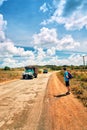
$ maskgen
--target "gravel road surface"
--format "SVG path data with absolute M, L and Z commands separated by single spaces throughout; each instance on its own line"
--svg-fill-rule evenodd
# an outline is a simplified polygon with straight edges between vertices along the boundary
M 0 84 L 0 130 L 36 130 L 38 123 L 42 110 L 43 105 L 43 101 L 46 89 L 48 80 L 50 76 L 50 73 L 46 74 L 40 74 L 38 77 L 31 80 L 16 80 L 9 82 Z

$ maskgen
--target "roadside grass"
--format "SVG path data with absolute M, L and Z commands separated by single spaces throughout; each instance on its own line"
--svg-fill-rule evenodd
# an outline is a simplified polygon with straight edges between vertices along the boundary
M 5 70 L 7 71 L 3 70 L 0 70 L 0 84 L 2 82 L 11 80 L 16 79 L 20 79 L 22 74 L 22 71 L 18 70 Z
M 22 79 L 22 73 L 24 72 L 24 68 L 16 68 L 8 70 L 0 69 L 0 83 L 12 80 L 17 79 Z M 40 74 L 43 72 L 39 69 L 38 72 Z
M 69 72 L 71 72 L 73 76 L 73 77 L 70 81 L 70 85 L 72 93 L 76 96 L 74 97 L 76 97 L 82 102 L 85 107 L 87 107 L 87 71 L 86 69 L 84 73 L 84 71 L 77 70 L 79 71 L 73 70 Z M 66 84 L 64 82 L 63 71 L 61 71 L 57 73 L 58 78 L 61 80 L 64 85 Z

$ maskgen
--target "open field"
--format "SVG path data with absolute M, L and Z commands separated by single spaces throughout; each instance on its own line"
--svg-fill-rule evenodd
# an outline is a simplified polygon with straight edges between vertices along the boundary
M 9 81 L 10 80 L 19 79 L 23 76 L 20 75 L 22 75 L 22 71 L 18 70 L 5 70 L 7 71 L 3 70 L 0 70 L 0 83 L 3 82 Z

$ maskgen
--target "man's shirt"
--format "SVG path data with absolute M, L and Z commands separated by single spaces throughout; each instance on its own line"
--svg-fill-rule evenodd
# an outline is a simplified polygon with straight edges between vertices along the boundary
M 68 71 L 65 71 L 64 74 L 64 79 L 65 81 L 69 81 L 69 78 L 67 78 L 68 76 Z

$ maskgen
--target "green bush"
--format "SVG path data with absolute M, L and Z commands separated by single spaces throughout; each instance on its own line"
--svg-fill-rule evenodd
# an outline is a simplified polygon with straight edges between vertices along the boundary
M 4 70 L 10 70 L 10 67 L 6 66 L 5 65 Z

